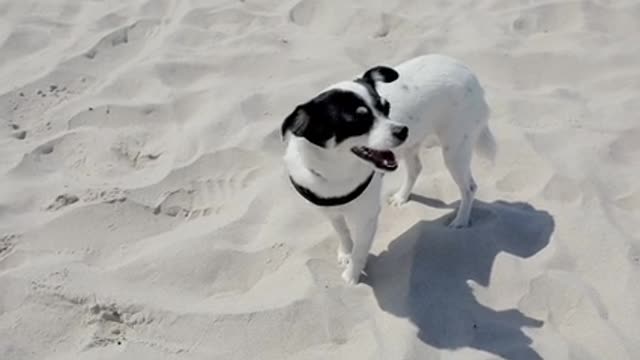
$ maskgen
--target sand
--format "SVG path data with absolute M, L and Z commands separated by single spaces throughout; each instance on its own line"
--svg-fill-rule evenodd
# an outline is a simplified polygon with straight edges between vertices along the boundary
M 0 360 L 107 359 L 300 359 L 401 360 L 424 359 L 544 359 L 563 360 L 638 359 L 640 355 L 640 50 L 640 4 L 636 1 L 520 1 L 316 0 L 142 1 L 0 0 Z M 459 58 L 473 68 L 485 88 L 492 111 L 490 123 L 500 147 L 494 166 L 479 159 L 473 164 L 479 190 L 471 229 L 453 231 L 443 226 L 458 201 L 458 192 L 444 167 L 438 149 L 422 149 L 424 168 L 410 203 L 399 209 L 384 207 L 364 282 L 354 287 L 344 286 L 335 258 L 336 236 L 327 221 L 293 192 L 284 173 L 279 125 L 292 108 L 333 82 L 354 77 L 373 65 L 392 65 L 424 53 L 441 53 Z M 400 184 L 400 172 L 387 177 L 386 195 Z

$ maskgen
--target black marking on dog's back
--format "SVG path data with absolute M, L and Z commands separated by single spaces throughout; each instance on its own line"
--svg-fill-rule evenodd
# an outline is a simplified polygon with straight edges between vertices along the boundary
M 285 120 L 282 126 L 282 134 L 290 131 L 297 136 L 304 137 L 313 144 L 324 147 L 329 140 L 333 138 L 339 143 L 350 137 L 354 137 L 366 134 L 370 131 L 374 123 L 374 115 L 367 102 L 354 92 L 337 89 L 332 89 L 320 94 L 308 102 L 297 107 Z M 365 107 L 366 112 L 358 112 L 357 108 Z

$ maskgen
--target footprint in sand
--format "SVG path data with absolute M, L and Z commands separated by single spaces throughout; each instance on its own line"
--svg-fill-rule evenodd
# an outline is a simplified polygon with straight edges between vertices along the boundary
M 12 131 L 11 136 L 16 139 L 18 140 L 22 140 L 26 139 L 27 135 L 27 131 L 25 130 L 20 130 L 20 129 L 19 125 L 15 124 L 11 124 L 10 127 Z
M 88 187 L 101 187 L 111 185 L 115 186 L 141 172 L 149 176 L 164 172 L 161 166 L 162 151 L 158 149 L 155 135 L 138 129 L 130 129 L 126 130 L 112 129 L 81 128 L 69 131 L 54 139 L 38 147 L 26 155 L 12 171 L 16 174 L 22 176 L 41 176 L 54 173 L 64 174 L 66 180 L 72 182 L 81 182 Z
M 255 183 L 257 179 L 263 172 L 261 159 L 252 152 L 236 149 L 229 149 L 201 156 L 197 161 L 183 168 L 176 169 L 157 184 L 131 192 L 132 199 L 148 206 L 157 214 L 162 213 L 172 216 L 181 216 L 191 219 L 201 216 L 219 212 L 229 204 L 237 207 L 237 194 L 246 190 Z
M 53 153 L 55 146 L 52 144 L 45 144 L 37 148 L 35 152 L 40 154 L 43 155 L 47 155 Z
M 153 22 L 137 21 L 130 25 L 123 26 L 113 31 L 101 39 L 92 49 L 85 53 L 85 57 L 93 59 L 100 53 L 103 51 L 107 51 L 114 47 L 116 47 L 120 45 L 129 43 L 129 36 L 130 32 L 134 31 L 138 26 L 142 26 L 142 32 L 144 32 L 150 28 Z
M 123 319 L 123 313 L 115 304 L 107 305 L 101 305 L 97 304 L 89 307 L 89 318 L 87 324 L 93 327 L 91 337 L 85 347 L 86 350 L 98 347 L 103 347 L 115 345 L 120 346 L 124 344 L 127 340 L 126 332 L 130 329 Z
M 313 0 L 303 0 L 298 2 L 297 2 L 289 12 L 289 17 L 290 21 L 296 24 L 301 26 L 305 26 L 309 25 L 312 21 L 316 10 L 317 1 Z
M 160 20 L 156 19 L 142 19 L 120 27 L 103 36 L 94 46 L 80 55 L 74 57 L 62 64 L 60 66 L 90 75 L 101 75 L 107 72 L 120 67 L 134 59 L 136 55 L 142 52 L 149 40 L 155 36 L 160 25 Z
M 560 32 L 569 31 L 583 27 L 585 23 L 585 10 L 581 4 L 577 2 L 574 3 L 564 2 L 551 3 L 536 5 L 523 9 L 519 11 L 520 15 L 512 21 L 512 30 L 516 33 L 529 36 L 537 33 Z
M 396 25 L 405 21 L 398 21 L 387 14 L 381 12 L 375 8 L 354 6 L 344 9 L 344 11 L 337 13 L 333 10 L 336 4 L 330 1 L 302 0 L 296 3 L 289 11 L 288 16 L 290 22 L 302 27 L 318 26 L 318 30 L 322 32 L 338 36 L 351 33 L 356 30 L 359 34 L 367 34 L 370 40 L 374 40 L 384 38 L 388 36 Z
M 68 130 L 62 132 L 56 137 L 41 144 L 25 154 L 9 171 L 20 178 L 30 178 L 58 174 L 63 176 L 65 184 L 78 185 L 91 189 L 111 189 L 129 181 L 139 181 L 141 187 L 166 175 L 167 164 L 171 162 L 170 150 L 165 147 L 171 142 L 165 138 L 168 131 L 166 127 L 168 116 L 162 107 L 151 105 L 135 107 L 102 106 L 85 110 L 72 118 L 69 122 Z M 85 193 L 59 193 L 50 198 L 43 199 L 43 210 L 56 211 L 69 206 L 85 198 Z M 11 129 L 22 129 L 16 123 Z M 144 127 L 148 123 L 154 125 Z
M 26 127 L 30 128 L 30 135 L 48 131 L 51 127 L 51 110 L 59 105 L 72 100 L 81 95 L 93 82 L 92 78 L 60 68 L 43 77 L 0 96 L 0 118 L 5 118 L 11 123 L 24 129 Z M 15 132 L 20 135 L 22 130 Z
M 172 217 L 181 216 L 192 219 L 202 216 L 206 216 L 214 213 L 218 213 L 224 208 L 224 204 L 231 199 L 233 195 L 245 189 L 255 177 L 254 169 L 249 169 L 244 171 L 230 172 L 227 176 L 220 178 L 218 177 L 205 180 L 194 181 L 183 188 L 178 189 L 168 192 L 154 208 L 154 214 L 164 213 Z
M 171 113 L 170 105 L 143 104 L 134 106 L 112 105 L 106 104 L 98 106 L 92 106 L 83 111 L 79 112 L 69 119 L 68 124 L 70 129 L 76 129 L 85 127 L 111 129 L 138 126 L 153 126 L 157 128 L 172 121 L 170 117 Z
M 61 194 L 63 195 L 58 195 L 54 201 L 48 206 L 47 206 L 46 210 L 51 211 L 56 211 L 73 204 L 79 201 L 79 200 L 78 196 L 69 194 Z
M 14 234 L 10 234 L 6 235 L 0 236 L 0 257 L 10 252 L 10 251 L 13 247 L 18 236 Z

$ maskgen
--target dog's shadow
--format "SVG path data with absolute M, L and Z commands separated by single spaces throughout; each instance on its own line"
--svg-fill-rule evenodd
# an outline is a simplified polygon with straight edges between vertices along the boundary
M 467 281 L 472 280 L 483 286 L 488 286 L 495 256 L 502 251 L 523 258 L 531 257 L 547 246 L 554 228 L 554 220 L 549 213 L 534 209 L 530 204 L 498 202 L 489 204 L 475 200 L 472 214 L 473 224 L 471 228 L 455 230 L 445 227 L 451 215 L 432 221 L 421 221 L 393 241 L 386 250 L 377 256 L 371 256 L 367 266 L 368 277 L 366 281 L 372 288 L 380 307 L 385 311 L 399 317 L 405 317 L 418 327 L 418 339 L 438 349 L 455 349 L 468 347 L 492 353 L 506 359 L 543 359 L 530 347 L 531 341 L 522 330 L 523 327 L 541 327 L 543 322 L 526 316 L 516 309 L 498 311 L 479 303 Z M 453 207 L 431 199 L 414 197 L 414 201 L 437 207 Z

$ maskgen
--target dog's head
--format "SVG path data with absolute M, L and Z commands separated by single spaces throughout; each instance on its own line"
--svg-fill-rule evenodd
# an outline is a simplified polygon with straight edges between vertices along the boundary
M 388 67 L 378 66 L 367 71 L 359 79 L 335 84 L 309 101 L 298 106 L 284 121 L 281 128 L 283 139 L 288 133 L 304 138 L 312 144 L 330 151 L 349 151 L 354 155 L 381 170 L 392 171 L 397 168 L 395 157 L 390 150 L 404 142 L 408 135 L 408 127 L 389 120 L 390 104 L 378 94 L 377 86 L 380 82 L 387 83 L 395 81 L 399 76 L 396 71 Z

